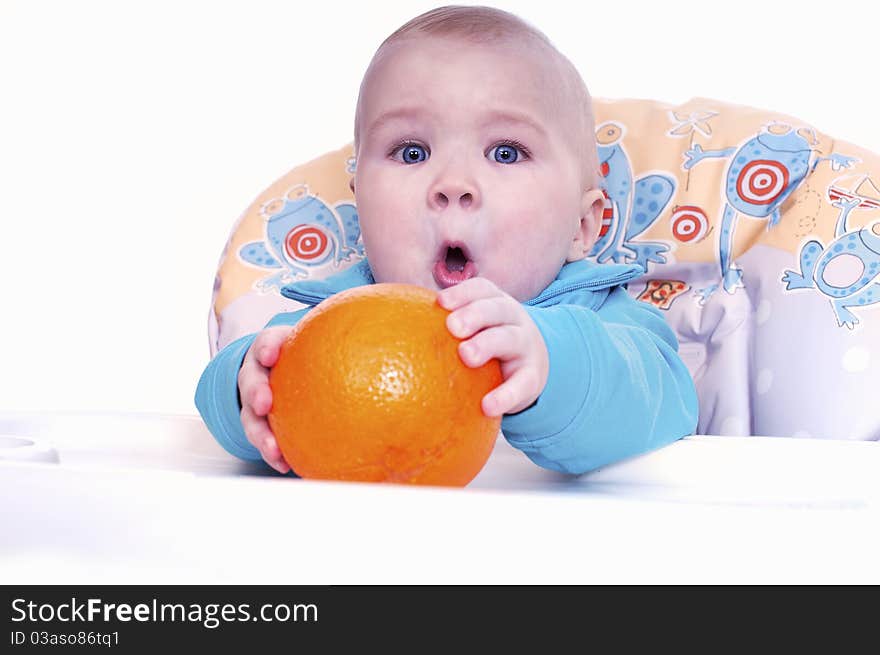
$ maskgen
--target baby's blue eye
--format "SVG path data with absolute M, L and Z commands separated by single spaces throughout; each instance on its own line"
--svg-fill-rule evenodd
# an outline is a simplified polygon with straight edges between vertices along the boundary
M 399 148 L 394 154 L 396 159 L 406 164 L 411 164 L 423 162 L 428 158 L 428 151 L 423 147 L 416 144 L 408 144 Z
M 517 162 L 523 154 L 518 147 L 508 144 L 504 144 L 493 147 L 487 154 L 493 158 L 496 162 L 504 164 L 509 164 Z

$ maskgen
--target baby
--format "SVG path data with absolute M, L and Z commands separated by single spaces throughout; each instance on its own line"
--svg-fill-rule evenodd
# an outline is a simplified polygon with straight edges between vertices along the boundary
M 541 466 L 577 474 L 666 444 L 695 431 L 698 407 L 693 381 L 677 353 L 677 340 L 657 310 L 630 297 L 622 285 L 641 274 L 638 265 L 600 265 L 584 260 L 598 236 L 603 207 L 590 96 L 577 70 L 539 31 L 511 14 L 492 8 L 451 6 L 432 10 L 408 22 L 382 42 L 362 80 L 355 118 L 356 171 L 352 181 L 367 259 L 325 280 L 292 283 L 282 293 L 310 305 L 348 287 L 377 282 L 411 283 L 438 290 L 438 302 L 449 311 L 446 327 L 461 340 L 459 354 L 465 365 L 476 367 L 495 357 L 501 362 L 503 382 L 482 399 L 482 410 L 488 416 L 502 416 L 502 431 L 507 440 Z M 263 459 L 281 473 L 289 471 L 266 420 L 273 401 L 267 378 L 283 341 L 306 310 L 276 316 L 263 331 L 228 344 L 209 364 L 199 382 L 195 402 L 211 432 L 229 452 L 246 459 Z

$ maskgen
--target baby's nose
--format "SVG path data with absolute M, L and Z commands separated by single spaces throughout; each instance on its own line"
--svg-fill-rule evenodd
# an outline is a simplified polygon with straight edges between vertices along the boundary
M 443 159 L 438 155 L 432 170 L 433 178 L 428 188 L 426 201 L 430 208 L 437 212 L 448 210 L 468 210 L 473 211 L 480 208 L 481 201 L 480 186 L 480 175 L 474 162 L 468 160 L 466 155 L 459 153 L 448 155 L 447 159 Z
M 473 202 L 473 196 L 472 192 L 465 190 L 460 191 L 450 190 L 436 190 L 434 193 L 433 204 L 440 209 L 445 209 L 451 202 L 456 203 L 461 207 L 465 209 L 469 208 Z
M 463 209 L 477 209 L 480 201 L 478 184 L 472 173 L 461 167 L 450 166 L 438 174 L 428 190 L 427 202 L 433 210 L 440 211 L 448 208 Z

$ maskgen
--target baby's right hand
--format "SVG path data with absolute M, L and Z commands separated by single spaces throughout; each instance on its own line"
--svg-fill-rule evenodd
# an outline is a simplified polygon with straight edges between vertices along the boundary
M 242 408 L 241 419 L 245 434 L 249 442 L 258 450 L 265 461 L 276 470 L 283 474 L 291 470 L 284 458 L 269 425 L 267 417 L 272 406 L 272 395 L 269 383 L 269 370 L 277 362 L 282 344 L 293 328 L 289 326 L 276 326 L 262 330 L 257 336 L 245 356 L 238 375 L 238 388 Z

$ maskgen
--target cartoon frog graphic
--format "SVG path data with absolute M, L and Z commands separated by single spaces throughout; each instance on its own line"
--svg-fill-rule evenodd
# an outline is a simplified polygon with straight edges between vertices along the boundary
M 702 305 L 721 285 L 730 295 L 742 286 L 742 271 L 733 261 L 733 245 L 736 223 L 740 214 L 757 219 L 768 219 L 768 230 L 779 222 L 781 214 L 780 208 L 811 170 L 824 160 L 829 160 L 834 170 L 851 165 L 857 159 L 834 153 L 826 157 L 818 158 L 810 165 L 814 145 L 819 145 L 811 128 L 803 128 L 796 131 L 789 125 L 775 123 L 768 126 L 759 134 L 739 146 L 713 151 L 704 151 L 698 143 L 686 151 L 683 167 L 686 171 L 707 158 L 731 158 L 725 181 L 725 201 L 719 236 L 718 256 L 721 276 L 720 282 L 696 292 Z
M 356 207 L 351 202 L 339 202 L 332 208 L 317 196 L 310 194 L 306 185 L 298 185 L 289 191 L 283 199 L 276 199 L 266 204 L 261 212 L 265 220 L 265 239 L 244 244 L 237 252 L 242 261 L 254 266 L 278 271 L 258 281 L 255 286 L 262 291 L 281 288 L 285 284 L 297 278 L 308 277 L 311 269 L 330 263 L 337 267 L 341 262 L 364 256 Z
M 866 175 L 851 193 L 833 184 L 829 187 L 828 194 L 833 206 L 840 210 L 835 232 L 835 238 L 825 248 L 818 239 L 809 240 L 800 250 L 800 271 L 786 270 L 782 278 L 787 290 L 814 289 L 829 299 L 839 326 L 852 330 L 860 321 L 849 309 L 880 302 L 880 221 L 874 222 L 859 230 L 848 231 L 847 223 L 851 213 L 857 209 L 880 209 L 880 196 L 875 186 Z M 875 192 L 869 195 L 869 189 Z
M 608 206 L 604 214 L 599 236 L 589 255 L 601 264 L 611 260 L 617 263 L 636 263 L 647 273 L 649 263 L 666 263 L 666 258 L 664 254 L 670 247 L 665 243 L 636 241 L 637 237 L 654 224 L 674 194 L 677 180 L 670 175 L 655 173 L 642 176 L 634 181 L 632 166 L 622 144 L 625 131 L 623 126 L 615 122 L 601 124 L 597 129 L 597 137 L 600 171 L 603 177 L 602 184 Z

